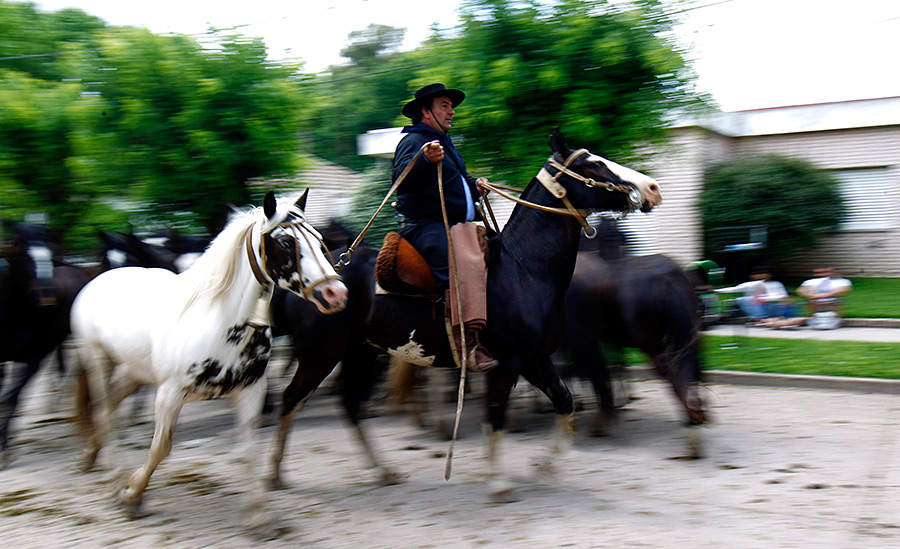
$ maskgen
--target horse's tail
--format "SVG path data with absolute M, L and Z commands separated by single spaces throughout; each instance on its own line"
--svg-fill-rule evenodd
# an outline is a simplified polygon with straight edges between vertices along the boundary
M 397 408 L 410 401 L 415 393 L 416 383 L 415 366 L 396 356 L 391 356 L 387 379 L 390 394 L 389 403 L 391 407 Z

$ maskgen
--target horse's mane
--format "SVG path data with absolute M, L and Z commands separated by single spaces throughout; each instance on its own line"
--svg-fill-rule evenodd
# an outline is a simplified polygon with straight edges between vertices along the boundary
M 289 198 L 280 198 L 277 202 L 277 211 L 271 218 L 266 218 L 263 207 L 257 207 L 247 210 L 235 210 L 228 224 L 213 240 L 207 249 L 185 273 L 191 273 L 197 277 L 198 282 L 195 289 L 185 305 L 185 310 L 201 296 L 207 296 L 212 302 L 228 292 L 234 284 L 242 261 L 246 261 L 246 252 L 243 239 L 248 228 L 258 224 L 262 229 L 258 234 L 269 231 L 293 215 L 302 217 L 303 213 Z

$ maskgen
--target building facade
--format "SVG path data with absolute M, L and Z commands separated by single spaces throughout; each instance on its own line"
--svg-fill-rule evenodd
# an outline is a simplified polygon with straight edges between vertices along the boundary
M 831 173 L 839 182 L 848 214 L 838 233 L 827 237 L 815 249 L 799 250 L 794 260 L 781 268 L 785 275 L 806 276 L 817 266 L 829 264 L 838 268 L 844 275 L 866 277 L 900 277 L 900 97 L 767 109 L 717 114 L 703 120 L 683 122 L 672 127 L 672 141 L 656 154 L 644 170 L 659 180 L 665 201 L 652 215 L 655 219 L 641 234 L 653 241 L 652 250 L 668 254 L 682 264 L 703 258 L 703 233 L 697 204 L 703 185 L 703 172 L 714 163 L 741 156 L 775 154 L 803 159 Z M 790 182 L 785 181 L 785 193 L 790 193 Z

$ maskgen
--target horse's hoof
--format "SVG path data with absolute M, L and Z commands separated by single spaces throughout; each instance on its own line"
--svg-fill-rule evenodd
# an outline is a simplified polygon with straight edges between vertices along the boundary
M 284 482 L 283 481 L 280 476 L 274 476 L 267 479 L 267 484 L 269 489 L 275 491 L 284 490 L 289 488 L 289 485 Z
M 119 492 L 118 501 L 124 511 L 129 517 L 134 519 L 146 516 L 142 509 L 142 494 L 126 488 Z
M 379 482 L 380 486 L 390 486 L 402 484 L 406 482 L 406 475 L 394 472 L 395 471 L 385 470 L 382 474 Z
M 685 429 L 685 437 L 687 441 L 687 450 L 686 457 L 690 459 L 700 459 L 704 457 L 703 439 L 697 427 L 690 427 Z
M 513 484 L 505 481 L 496 481 L 491 484 L 490 495 L 491 502 L 500 504 L 513 503 L 519 501 L 515 487 Z
M 10 450 L 7 449 L 0 451 L 0 471 L 8 469 L 12 464 L 14 460 L 12 454 Z
M 93 470 L 97 460 L 98 453 L 90 451 L 85 451 L 82 456 L 80 462 L 81 463 L 79 468 L 82 473 L 87 473 Z
M 284 533 L 282 529 L 276 528 L 266 515 L 251 518 L 246 521 L 246 528 L 248 537 L 260 542 L 266 542 L 274 540 Z

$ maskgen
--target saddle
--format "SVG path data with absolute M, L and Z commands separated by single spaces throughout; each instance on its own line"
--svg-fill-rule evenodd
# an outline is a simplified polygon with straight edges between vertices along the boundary
M 427 297 L 438 295 L 437 282 L 426 261 L 416 249 L 397 232 L 392 232 L 386 234 L 380 251 L 376 260 L 375 275 L 378 286 L 386 292 Z
M 380 251 L 376 260 L 375 275 L 377 284 L 384 293 L 392 293 L 433 298 L 444 298 L 437 290 L 437 282 L 426 261 L 416 249 L 397 232 L 392 231 L 386 234 Z M 479 226 L 477 230 L 482 251 L 487 259 L 488 249 L 488 235 L 485 228 Z

